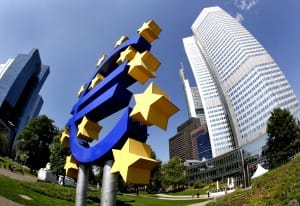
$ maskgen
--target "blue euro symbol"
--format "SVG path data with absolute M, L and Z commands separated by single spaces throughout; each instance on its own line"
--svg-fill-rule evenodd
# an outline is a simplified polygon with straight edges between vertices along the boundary
M 121 52 L 125 50 L 128 46 L 131 46 L 140 52 L 150 50 L 151 46 L 143 37 L 138 36 L 128 40 L 113 50 L 113 51 L 97 69 L 86 85 L 77 102 L 73 107 L 71 113 L 73 115 L 69 120 L 66 126 L 69 128 L 70 134 L 70 146 L 72 154 L 78 162 L 84 163 L 101 162 L 112 158 L 112 149 L 120 149 L 126 141 L 128 137 L 133 138 L 140 141 L 145 142 L 147 138 L 147 127 L 131 119 L 129 115 L 132 109 L 129 105 L 133 93 L 126 89 L 137 81 L 127 74 L 129 67 L 126 61 L 119 66 L 116 62 L 119 57 Z M 125 110 L 121 118 L 107 135 L 95 144 L 90 144 L 86 141 L 77 137 L 78 125 L 84 116 L 94 122 L 97 122 L 125 108 Z M 94 78 L 98 73 L 105 77 L 100 83 L 96 85 L 93 89 L 89 90 L 89 86 Z

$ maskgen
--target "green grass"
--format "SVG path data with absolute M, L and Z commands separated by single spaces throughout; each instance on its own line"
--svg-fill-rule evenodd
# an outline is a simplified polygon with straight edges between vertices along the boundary
M 0 176 L 0 195 L 23 205 L 28 206 L 41 206 L 39 205 L 48 206 L 68 206 L 74 205 L 75 199 L 75 188 L 71 187 L 64 187 L 57 184 L 52 183 L 32 182 L 33 183 L 24 182 L 8 178 L 4 176 Z M 161 206 L 165 206 L 169 205 L 176 206 L 180 206 L 197 203 L 203 200 L 160 200 L 154 195 L 144 193 L 140 193 L 138 197 L 134 194 L 117 194 L 117 205 L 126 206 L 148 206 L 152 205 Z M 87 198 L 87 206 L 99 206 L 100 200 L 100 191 L 89 190 Z M 31 198 L 33 200 L 27 200 L 23 199 L 20 195 L 25 195 Z
M 153 196 L 155 195 L 139 195 L 138 197 L 132 194 L 133 195 L 119 194 L 121 195 L 117 195 L 118 203 L 122 203 L 119 205 L 142 206 L 154 206 L 152 205 L 159 206 L 171 206 L 169 205 L 176 206 L 184 206 L 201 202 L 205 201 L 207 200 L 168 200 L 156 199 L 158 198 Z
M 41 205 L 48 206 L 53 206 L 53 204 L 58 205 L 56 206 L 63 205 L 67 205 L 65 206 L 71 205 L 75 205 L 70 202 L 50 197 L 45 195 L 41 195 L 41 194 L 32 190 L 26 186 L 23 186 L 29 183 L 27 183 L 15 180 L 8 178 L 9 177 L 0 176 L 0 195 L 14 201 L 26 206 L 37 206 Z M 20 197 L 20 195 L 26 195 L 32 199 L 33 200 L 26 200 Z
M 250 206 L 254 205 L 265 206 L 270 205 L 274 206 L 279 205 L 277 206 L 287 205 L 291 200 L 296 199 L 300 203 L 300 155 L 298 157 L 286 164 L 278 168 L 271 171 L 260 177 L 256 178 L 252 181 L 252 188 L 248 190 L 239 190 L 233 193 L 221 198 L 217 199 L 215 205 L 230 206 L 250 205 Z

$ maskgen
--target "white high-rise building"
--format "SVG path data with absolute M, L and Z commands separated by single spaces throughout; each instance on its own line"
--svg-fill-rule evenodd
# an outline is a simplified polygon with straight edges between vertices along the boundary
M 194 117 L 199 118 L 201 123 L 202 124 L 206 123 L 204 111 L 199 91 L 197 87 L 191 87 L 188 79 L 186 79 L 183 65 L 181 65 L 181 67 L 179 71 L 180 75 L 183 85 L 185 93 L 186 100 L 188 108 L 189 118 Z
M 219 7 L 210 7 L 203 10 L 192 25 L 192 29 L 193 35 L 183 39 L 183 44 L 195 78 L 200 94 L 204 109 L 211 142 L 213 157 L 218 156 L 237 147 L 242 146 L 253 141 L 266 136 L 266 125 L 269 117 L 274 108 L 279 107 L 288 109 L 294 114 L 299 113 L 300 109 L 299 103 L 290 85 L 278 66 L 272 58 L 259 42 L 237 21 Z

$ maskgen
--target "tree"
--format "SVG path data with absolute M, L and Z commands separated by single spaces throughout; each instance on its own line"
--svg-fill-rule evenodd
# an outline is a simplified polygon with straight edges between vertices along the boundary
M 159 162 L 159 166 L 154 168 L 151 172 L 150 175 L 150 179 L 149 183 L 147 187 L 148 192 L 152 193 L 153 192 L 157 192 L 161 189 L 162 185 L 161 165 L 163 163 L 158 159 L 157 158 L 155 153 L 151 148 L 151 158 L 157 160 Z
M 50 146 L 50 158 L 51 170 L 54 174 L 59 175 L 65 175 L 64 164 L 65 166 L 66 158 L 69 154 L 70 155 L 70 149 L 61 144 L 60 139 L 62 131 L 58 135 L 54 136 L 53 140 Z
M 269 137 L 267 141 L 266 154 L 268 160 L 271 167 L 274 167 L 287 161 L 290 156 L 294 155 L 295 152 L 299 144 L 300 137 L 299 128 L 294 118 L 291 114 L 289 110 L 285 109 L 275 108 L 272 113 L 267 123 L 267 133 Z
M 100 185 L 102 181 L 103 173 L 103 167 L 101 166 L 96 165 L 92 165 L 90 170 L 88 171 L 90 171 L 89 176 L 89 180 L 90 184 L 95 185 L 98 187 L 96 188 L 100 188 Z
M 0 155 L 6 156 L 7 154 L 8 156 L 9 148 L 9 141 L 6 135 L 4 135 L 1 131 L 0 133 Z
M 54 136 L 58 134 L 58 130 L 56 126 L 53 125 L 53 120 L 49 119 L 46 115 L 42 115 L 30 120 L 21 133 L 17 137 L 18 141 L 17 146 L 17 155 L 20 157 L 26 157 L 24 162 L 31 170 L 31 172 L 40 168 L 45 167 L 47 162 L 49 162 L 50 152 L 50 145 L 52 142 Z
M 181 159 L 180 158 L 175 156 L 171 159 L 170 159 L 168 163 L 164 164 L 162 167 L 162 182 L 165 187 L 169 187 L 171 186 L 174 188 L 172 189 L 177 189 L 181 188 L 185 185 L 186 185 L 188 181 L 185 170 L 185 167 L 181 161 Z

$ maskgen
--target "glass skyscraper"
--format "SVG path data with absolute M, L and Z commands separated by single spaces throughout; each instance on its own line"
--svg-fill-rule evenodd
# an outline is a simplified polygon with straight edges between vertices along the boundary
M 183 39 L 184 48 L 192 69 L 201 98 L 204 110 L 209 133 L 213 157 L 223 154 L 233 149 L 247 144 L 257 140 L 262 137 L 266 138 L 266 124 L 269 117 L 274 108 L 279 107 L 288 109 L 294 114 L 299 114 L 300 109 L 298 101 L 290 85 L 278 66 L 272 58 L 259 42 L 237 21 L 219 7 L 210 7 L 203 10 L 192 25 L 192 29 L 193 35 Z
M 20 54 L 14 59 L 10 59 L 4 64 L 0 64 L 0 130 L 7 135 L 10 141 L 10 146 L 12 146 L 16 135 L 21 132 L 21 131 L 31 118 L 35 117 L 38 115 L 43 104 L 43 100 L 39 93 L 49 73 L 49 66 L 42 64 L 38 49 L 34 49 L 28 54 Z

